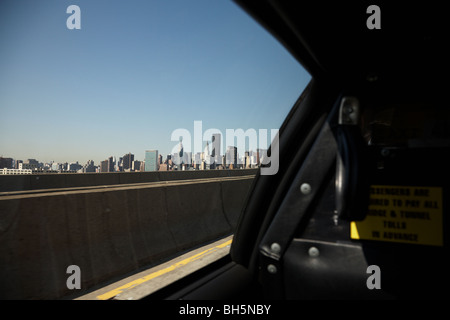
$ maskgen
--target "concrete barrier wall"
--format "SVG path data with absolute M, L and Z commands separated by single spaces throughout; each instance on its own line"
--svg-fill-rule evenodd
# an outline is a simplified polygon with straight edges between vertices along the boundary
M 185 171 L 166 171 L 144 172 L 125 172 L 103 173 L 63 173 L 20 175 L 0 175 L 0 192 L 35 190 L 61 188 L 70 188 L 94 186 L 128 184 L 152 182 L 210 178 L 239 176 L 252 174 L 256 174 L 258 169 L 238 169 L 234 170 L 207 170 Z
M 143 267 L 155 264 L 185 250 L 232 233 L 253 180 L 253 176 L 194 181 L 189 183 L 173 181 L 162 186 L 158 183 L 106 189 L 95 189 L 0 196 L 0 299 L 56 299 L 69 295 L 85 292 L 90 288 Z M 66 285 L 67 277 L 66 270 L 69 265 L 78 265 L 81 270 L 81 290 L 69 290 Z

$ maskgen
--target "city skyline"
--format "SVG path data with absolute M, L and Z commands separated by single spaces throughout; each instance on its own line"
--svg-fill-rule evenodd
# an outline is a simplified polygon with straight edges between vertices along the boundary
M 207 141 L 204 151 L 195 153 L 187 152 L 183 153 L 182 143 L 180 143 L 180 152 L 164 155 L 158 154 L 158 150 L 145 150 L 146 156 L 144 160 L 133 159 L 135 155 L 129 152 L 121 157 L 111 156 L 104 160 L 97 162 L 91 159 L 84 164 L 78 161 L 69 162 L 65 161 L 61 162 L 42 162 L 35 158 L 17 159 L 0 155 L 0 174 L 10 174 L 2 170 L 11 169 L 30 170 L 21 174 L 53 172 L 102 173 L 107 172 L 160 171 L 160 165 L 167 165 L 161 170 L 198 170 L 221 169 L 256 168 L 261 164 L 260 160 L 265 156 L 266 149 L 249 150 L 240 155 L 237 151 L 237 147 L 229 146 L 224 154 L 219 153 L 215 153 L 215 147 L 210 152 Z M 19 175 L 21 171 L 13 173 Z
M 109 155 L 95 159 L 89 156 L 85 159 L 80 159 L 75 157 L 75 159 L 68 159 L 70 160 L 65 159 L 57 161 L 52 159 L 45 159 L 39 162 L 46 163 L 53 163 L 51 162 L 60 163 L 76 163 L 74 162 L 82 163 L 86 163 L 89 161 L 94 161 L 96 164 L 110 157 L 114 157 L 118 159 L 123 156 L 117 154 L 109 153 Z M 216 152 L 216 148 L 213 146 L 218 145 L 219 150 L 218 155 L 222 156 L 227 152 L 222 148 L 220 146 L 220 142 L 216 142 L 214 145 L 214 141 L 204 141 L 202 149 L 204 153 L 208 144 L 209 154 L 214 157 L 214 153 Z M 30 159 L 39 159 L 39 157 L 34 156 L 16 157 L 10 154 L 0 154 L 0 157 L 7 158 L 11 158 L 15 160 L 20 160 L 22 161 Z M 143 159 L 139 161 L 143 161 L 145 158 L 145 154 L 146 150 L 141 151 L 136 153 L 129 151 L 124 154 L 132 154 L 134 157 L 138 154 L 142 154 L 141 158 L 139 156 L 135 159 Z M 252 151 L 256 152 L 256 150 L 245 149 L 244 153 L 245 152 Z M 166 156 L 174 153 L 170 152 L 166 154 Z M 185 151 L 190 153 L 195 154 L 194 152 L 190 151 Z M 233 146 L 226 146 L 229 147 L 235 147 Z M 215 133 L 213 136 L 217 136 Z M 262 148 L 256 148 L 259 149 L 264 149 Z M 162 153 L 159 154 L 163 155 Z
M 109 155 L 122 155 L 130 152 L 144 160 L 145 150 L 154 149 L 167 155 L 178 142 L 171 140 L 171 133 L 178 128 L 192 129 L 194 121 L 202 121 L 205 128 L 216 128 L 225 134 L 226 128 L 239 129 L 257 128 L 270 130 L 279 128 L 288 113 L 311 78 L 298 62 L 265 30 L 232 1 L 105 1 L 101 0 L 89 1 L 18 1 L 5 0 L 0 2 L 0 134 L 0 155 L 17 159 L 35 158 L 45 162 L 77 161 L 84 163 L 92 158 L 97 164 Z M 77 4 L 81 10 L 81 29 L 69 30 L 66 26 L 67 6 Z
M 42 164 L 50 164 L 54 163 L 61 164 L 74 164 L 72 163 L 85 164 L 93 163 L 97 166 L 100 166 L 101 162 L 112 158 L 115 163 L 120 159 L 124 160 L 126 170 L 131 167 L 130 163 L 134 161 L 145 162 L 145 153 L 149 151 L 156 151 L 156 157 L 160 156 L 165 160 L 169 156 L 173 157 L 176 153 L 163 154 L 158 152 L 160 151 L 153 149 L 155 150 L 145 150 L 143 158 L 135 158 L 136 154 L 129 152 L 122 156 L 113 155 L 113 154 L 104 157 L 98 161 L 91 159 L 84 161 L 75 160 L 73 161 L 40 161 L 40 159 L 33 157 L 17 158 L 7 155 L 0 154 L 0 159 L 12 159 L 14 162 L 21 161 L 19 162 L 36 161 Z M 219 163 L 221 162 L 221 157 L 226 157 L 232 147 L 236 153 L 233 157 L 236 157 L 240 162 L 247 152 L 248 153 L 266 152 L 268 150 L 263 148 L 258 148 L 255 150 L 246 149 L 243 153 L 239 153 L 236 146 L 227 146 L 225 153 L 222 151 L 216 153 L 211 141 L 205 141 L 205 147 L 202 152 L 185 151 L 184 153 L 189 155 L 192 163 L 196 163 L 195 155 L 210 155 L 212 161 Z M 128 155 L 130 159 L 125 160 Z

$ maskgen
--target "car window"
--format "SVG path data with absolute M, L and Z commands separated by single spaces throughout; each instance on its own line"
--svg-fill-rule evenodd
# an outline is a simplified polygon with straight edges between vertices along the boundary
M 254 129 L 258 138 L 265 138 L 260 129 L 266 130 L 270 144 L 270 129 L 278 129 L 293 104 L 311 77 L 270 34 L 263 29 L 235 4 L 230 1 L 97 1 L 74 1 L 79 10 L 69 10 L 73 2 L 63 1 L 2 1 L 0 11 L 0 146 L 2 158 L 13 158 L 12 168 L 17 168 L 21 161 L 44 170 L 77 171 L 101 171 L 102 162 L 112 157 L 112 170 L 140 170 L 149 150 L 157 150 L 164 161 L 180 147 L 178 133 L 188 130 L 191 140 L 183 136 L 182 146 L 195 162 L 195 154 L 204 152 L 207 144 L 212 152 L 212 133 L 221 132 L 221 156 L 226 155 L 228 146 L 233 146 L 232 141 L 225 142 L 227 129 L 248 132 L 245 149 L 238 148 L 239 159 L 260 146 L 248 137 L 253 133 L 246 130 Z M 126 165 L 123 158 L 129 154 L 134 155 Z M 202 133 L 201 137 L 194 137 L 195 130 Z M 261 150 L 267 146 L 261 143 Z
M 2 299 L 53 299 L 81 294 L 112 279 L 147 268 L 192 249 L 233 234 L 248 193 L 259 167 L 270 168 L 263 174 L 277 174 L 277 152 L 266 152 L 286 116 L 311 78 L 302 66 L 266 31 L 233 2 L 202 0 L 115 1 L 107 0 L 21 0 L 2 0 L 0 4 L 0 212 L 6 212 L 0 249 L 0 276 L 3 280 L 0 295 Z M 118 292 L 113 290 L 95 299 L 112 299 Z

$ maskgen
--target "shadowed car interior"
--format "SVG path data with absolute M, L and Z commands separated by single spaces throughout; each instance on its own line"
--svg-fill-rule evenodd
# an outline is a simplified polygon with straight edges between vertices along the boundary
M 257 175 L 235 232 L 230 255 L 144 299 L 395 299 L 444 298 L 442 291 L 450 283 L 446 274 L 449 267 L 449 225 L 448 216 L 450 145 L 450 114 L 447 100 L 442 99 L 446 91 L 448 48 L 439 7 L 430 3 L 419 6 L 409 3 L 359 1 L 351 4 L 296 1 L 256 1 L 236 0 L 237 4 L 271 33 L 312 75 L 312 79 L 291 110 L 279 132 L 279 171 L 274 175 Z M 375 18 L 378 28 L 369 28 Z M 379 10 L 368 10 L 374 3 Z

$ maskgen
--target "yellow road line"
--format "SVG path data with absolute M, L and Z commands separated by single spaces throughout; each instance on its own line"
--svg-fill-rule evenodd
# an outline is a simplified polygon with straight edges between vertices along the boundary
M 165 274 L 189 263 L 199 259 L 203 256 L 207 255 L 219 248 L 223 248 L 231 244 L 232 240 L 228 240 L 222 244 L 216 246 L 208 249 L 192 256 L 161 270 L 152 273 L 144 277 L 137 279 L 101 295 L 97 296 L 97 299 L 102 300 L 106 300 L 112 298 L 126 290 L 130 289 L 136 286 L 148 281 Z

